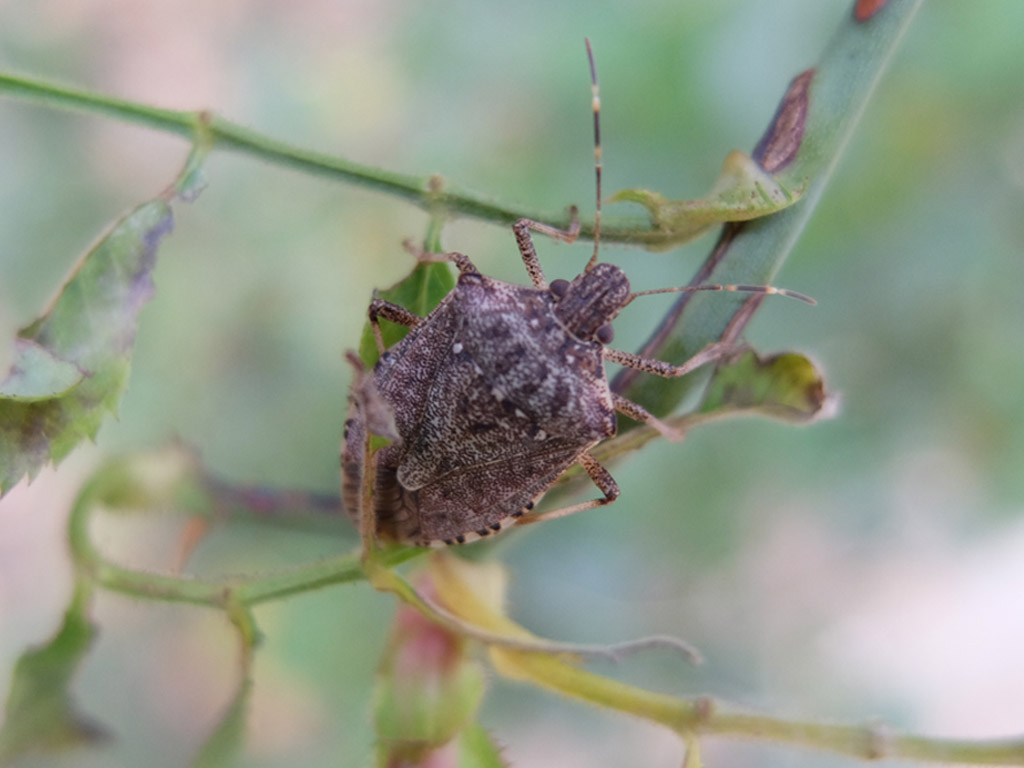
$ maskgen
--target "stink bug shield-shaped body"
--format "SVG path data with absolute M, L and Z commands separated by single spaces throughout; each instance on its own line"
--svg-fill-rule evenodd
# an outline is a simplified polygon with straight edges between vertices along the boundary
M 620 492 L 613 478 L 590 454 L 591 447 L 616 433 L 616 410 L 651 425 L 671 437 L 679 436 L 640 406 L 610 391 L 604 368 L 605 360 L 662 376 L 679 377 L 729 352 L 725 344 L 712 344 L 678 367 L 605 347 L 612 337 L 610 323 L 634 297 L 626 275 L 615 264 L 597 263 L 601 176 L 597 84 L 591 55 L 598 202 L 594 254 L 583 273 L 571 281 L 546 282 L 530 234 L 531 229 L 572 243 L 578 231 L 578 221 L 566 232 L 522 218 L 512 226 L 532 287 L 512 284 L 482 276 L 464 254 L 420 254 L 420 259 L 453 261 L 460 273 L 456 286 L 424 319 L 393 303 L 374 298 L 368 313 L 382 355 L 369 376 L 358 371 L 352 392 L 342 455 L 344 501 L 349 514 L 360 516 L 368 432 L 385 431 L 394 441 L 375 453 L 372 501 L 375 532 L 380 537 L 424 546 L 462 543 L 495 533 L 514 523 L 551 519 L 613 502 Z M 532 512 L 539 499 L 572 464 L 581 464 L 603 496 L 545 513 Z M 381 318 L 410 327 L 408 336 L 384 352 L 378 323 Z M 663 290 L 739 290 L 775 293 L 772 287 L 703 285 Z
M 355 470 L 362 474 L 358 456 L 364 440 L 368 389 L 392 408 L 398 440 L 377 452 L 374 509 L 379 535 L 415 543 L 459 543 L 498 531 L 524 513 L 572 463 L 582 462 L 606 497 L 594 503 L 609 501 L 619 492 L 609 474 L 585 454 L 591 446 L 616 432 L 615 405 L 605 377 L 600 342 L 569 332 L 558 311 L 564 306 L 548 288 L 528 288 L 481 276 L 466 259 L 455 289 L 425 318 L 415 323 L 406 337 L 381 357 L 361 393 L 356 393 L 344 450 L 347 507 L 358 504 Z M 403 309 L 375 300 L 370 315 L 401 320 Z M 630 294 L 627 282 L 614 291 L 619 305 Z

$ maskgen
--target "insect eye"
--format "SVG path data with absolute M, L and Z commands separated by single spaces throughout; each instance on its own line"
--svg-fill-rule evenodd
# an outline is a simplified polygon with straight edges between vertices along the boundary
M 597 340 L 603 344 L 608 344 L 614 339 L 614 331 L 612 326 L 609 322 L 597 328 L 596 335 Z
M 556 279 L 550 283 L 549 290 L 556 298 L 563 298 L 569 288 L 569 281 L 562 279 Z

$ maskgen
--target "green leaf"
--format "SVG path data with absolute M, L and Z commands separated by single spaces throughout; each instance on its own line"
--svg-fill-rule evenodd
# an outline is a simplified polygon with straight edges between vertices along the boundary
M 649 211 L 654 232 L 645 234 L 643 240 L 651 250 L 667 249 L 694 239 L 708 232 L 713 226 L 732 221 L 745 221 L 769 215 L 792 205 L 802 196 L 805 187 L 791 188 L 783 185 L 746 154 L 734 150 L 727 155 L 718 179 L 707 197 L 694 200 L 670 200 L 658 193 L 642 189 L 622 190 L 611 197 L 609 202 L 635 202 L 645 206 Z
M 239 686 L 227 711 L 214 731 L 203 745 L 193 764 L 196 768 L 220 768 L 238 764 L 244 741 L 249 700 L 252 687 L 250 670 L 246 670 L 246 675 Z
M 378 297 L 402 306 L 422 317 L 426 315 L 448 294 L 455 284 L 451 268 L 445 263 L 418 263 L 407 277 L 390 288 L 376 291 Z M 376 344 L 368 322 L 364 328 L 359 348 L 359 357 L 370 367 L 376 362 L 378 355 Z M 390 347 L 402 339 L 410 330 L 406 327 L 385 321 L 380 324 L 386 349 Z
M 194 152 L 178 185 L 164 196 L 143 204 L 116 223 L 102 239 L 83 256 L 47 313 L 19 332 L 15 347 L 14 366 L 0 385 L 0 496 L 25 476 L 32 478 L 48 461 L 59 462 L 83 439 L 94 439 L 107 412 L 114 413 L 126 387 L 139 312 L 154 293 L 152 274 L 160 241 L 174 227 L 170 200 L 178 194 L 194 197 L 201 181 Z
M 69 690 L 75 675 L 97 632 L 87 616 L 88 601 L 80 589 L 65 615 L 62 627 L 48 643 L 25 652 L 15 666 L 6 705 L 6 719 L 0 731 L 0 765 L 6 765 L 22 754 L 34 751 L 50 751 L 100 742 L 108 736 L 107 731 L 92 720 L 79 713 L 72 700 Z
M 789 422 L 804 423 L 821 415 L 830 401 L 826 394 L 823 377 L 808 358 L 796 352 L 781 353 L 762 358 L 754 350 L 749 350 L 717 368 L 698 413 L 721 415 L 738 412 L 755 413 Z
M 494 742 L 489 733 L 479 723 L 473 723 L 460 734 L 459 741 L 459 757 L 458 764 L 459 768 L 508 768 L 509 764 L 504 759 L 500 750 Z
M 244 604 L 228 597 L 225 604 L 226 611 L 237 632 L 241 662 L 241 678 L 230 705 L 214 731 L 202 746 L 193 765 L 197 768 L 220 768 L 238 764 L 243 750 L 249 701 L 253 683 L 253 661 L 254 649 L 259 639 L 259 633 L 252 614 Z
M 450 265 L 446 263 L 417 262 L 411 272 L 399 282 L 387 289 L 378 290 L 375 294 L 378 298 L 397 304 L 422 317 L 430 313 L 455 286 L 455 279 Z M 370 324 L 366 323 L 359 345 L 359 357 L 369 369 L 374 364 L 379 356 Z M 380 325 L 385 348 L 389 348 L 403 338 L 410 331 L 406 327 L 385 321 Z M 433 253 L 441 253 L 440 230 L 443 222 L 432 220 L 423 244 L 425 251 Z
M 902 36 L 920 5 L 922 0 L 890 0 L 870 24 L 861 23 L 847 13 L 817 66 L 795 76 L 783 95 L 778 110 L 752 155 L 781 185 L 807 189 L 799 204 L 751 221 L 726 223 L 714 248 L 694 278 L 694 283 L 770 284 L 813 213 L 842 152 Z M 718 339 L 737 340 L 762 298 L 732 294 L 683 294 L 640 352 L 678 365 Z M 703 369 L 681 379 L 665 379 L 624 369 L 614 380 L 612 389 L 647 407 L 653 414 L 664 417 L 678 407 L 692 392 L 708 383 L 711 371 Z
M 7 378 L 0 382 L 0 398 L 24 402 L 29 402 L 59 397 L 81 382 L 86 375 L 77 365 L 60 359 L 50 351 L 31 340 L 19 338 L 14 341 L 14 359 Z
M 804 424 L 830 416 L 833 410 L 834 400 L 826 391 L 823 376 L 809 359 L 800 353 L 788 352 L 762 357 L 755 351 L 749 349 L 722 362 L 714 372 L 700 404 L 693 411 L 665 420 L 669 425 L 684 432 L 724 417 L 743 415 L 760 415 L 795 424 Z M 640 448 L 661 435 L 654 427 L 644 425 L 631 429 L 622 429 L 619 434 L 601 443 L 593 449 L 593 456 L 603 463 Z M 579 478 L 583 474 L 577 470 L 562 477 L 566 480 Z

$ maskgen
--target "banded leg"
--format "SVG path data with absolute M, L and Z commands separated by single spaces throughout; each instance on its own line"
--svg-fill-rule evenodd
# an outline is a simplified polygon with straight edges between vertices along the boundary
M 526 269 L 535 288 L 545 290 L 549 287 L 544 276 L 534 244 L 530 235 L 530 230 L 544 234 L 554 239 L 569 243 L 573 243 L 577 239 L 580 229 L 577 207 L 573 206 L 570 208 L 571 222 L 568 230 L 564 230 L 539 222 L 524 218 L 518 219 L 513 225 L 513 231 Z
M 585 470 L 599 490 L 604 494 L 603 498 L 592 499 L 587 501 L 545 512 L 523 516 L 517 520 L 516 525 L 524 525 L 556 519 L 597 507 L 607 505 L 615 501 L 621 492 L 612 475 L 586 450 L 578 457 L 577 462 Z
M 710 362 L 717 361 L 727 356 L 736 349 L 736 345 L 725 342 L 715 342 L 708 345 L 680 365 L 675 365 L 655 359 L 645 358 L 635 354 L 613 349 L 604 348 L 601 353 L 604 359 L 614 363 L 652 374 L 668 378 L 683 376 Z
M 670 426 L 638 404 L 618 394 L 613 392 L 612 399 L 616 410 L 622 413 L 635 421 L 646 424 L 657 430 L 665 438 L 673 442 L 681 441 L 685 435 L 683 431 Z
M 379 354 L 383 355 L 386 350 L 379 324 L 379 318 L 383 318 L 395 323 L 412 329 L 416 327 L 422 322 L 422 318 L 399 305 L 379 298 L 373 298 L 369 306 L 368 317 Z
M 426 251 L 414 244 L 411 240 L 407 239 L 403 243 L 403 247 L 415 257 L 419 262 L 430 263 L 454 263 L 459 270 L 461 274 L 472 273 L 479 274 L 479 270 L 472 263 L 467 255 L 457 252 L 446 252 L 436 253 Z

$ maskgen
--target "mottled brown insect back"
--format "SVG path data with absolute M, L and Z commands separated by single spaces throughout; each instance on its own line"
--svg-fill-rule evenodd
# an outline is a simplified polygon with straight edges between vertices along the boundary
M 513 285 L 465 270 L 453 291 L 396 346 L 384 354 L 374 369 L 373 383 L 380 396 L 393 406 L 396 429 L 402 440 L 379 451 L 376 495 L 378 526 L 384 536 L 418 543 L 461 542 L 494 533 L 519 518 L 586 449 L 616 432 L 615 410 L 605 375 L 600 343 L 570 334 L 557 311 L 565 306 L 548 290 Z M 356 435 L 345 457 L 359 449 Z M 378 305 L 378 315 L 388 310 Z
M 625 305 L 644 293 L 698 290 L 738 290 L 777 293 L 772 287 L 700 285 L 631 294 L 627 276 L 615 265 L 597 262 L 601 177 L 597 85 L 591 56 L 598 212 L 595 224 L 595 252 L 582 274 L 571 280 L 546 281 L 530 235 L 531 229 L 571 243 L 579 231 L 575 210 L 569 232 L 521 218 L 512 227 L 532 287 L 512 284 L 482 276 L 465 254 L 416 254 L 424 261 L 452 261 L 461 272 L 455 287 L 425 319 L 395 304 L 374 298 L 368 313 L 381 356 L 369 377 L 357 363 L 342 454 L 344 502 L 357 521 L 361 514 L 368 434 L 388 433 L 393 442 L 375 452 L 371 512 L 378 537 L 419 545 L 461 544 L 493 534 L 513 524 L 549 520 L 613 502 L 620 492 L 612 476 L 588 453 L 593 446 L 616 433 L 616 411 L 650 425 L 672 439 L 682 436 L 638 405 L 610 391 L 603 366 L 606 360 L 657 375 L 677 378 L 730 352 L 728 344 L 712 344 L 679 366 L 606 348 L 613 336 L 611 323 Z M 554 482 L 574 463 L 582 466 L 603 496 L 546 512 L 534 512 L 535 505 Z M 411 328 L 406 338 L 385 351 L 379 326 L 380 318 Z
M 640 406 L 610 392 L 604 369 L 605 358 L 663 375 L 679 376 L 727 351 L 716 344 L 696 360 L 677 367 L 604 348 L 612 320 L 633 297 L 625 274 L 613 264 L 596 264 L 571 282 L 556 281 L 548 288 L 527 231 L 535 225 L 523 219 L 514 225 L 530 274 L 539 285 L 529 288 L 485 277 L 461 254 L 421 254 L 424 259 L 451 259 L 462 271 L 455 288 L 425 319 L 416 318 L 402 308 L 378 299 L 371 303 L 369 316 L 375 326 L 381 317 L 411 326 L 410 334 L 382 355 L 372 372 L 372 395 L 391 406 L 398 440 L 377 452 L 374 509 L 378 536 L 423 545 L 463 543 L 500 531 L 534 509 L 536 502 L 567 468 L 579 462 L 602 492 L 604 497 L 527 518 L 531 523 L 613 502 L 620 490 L 607 472 L 587 451 L 616 432 L 616 409 L 676 436 Z M 365 387 L 353 394 L 343 456 L 347 509 L 358 510 L 369 393 Z

